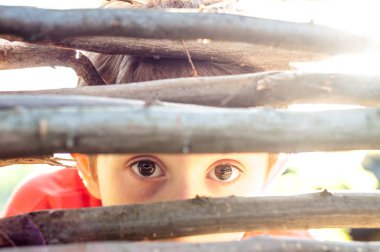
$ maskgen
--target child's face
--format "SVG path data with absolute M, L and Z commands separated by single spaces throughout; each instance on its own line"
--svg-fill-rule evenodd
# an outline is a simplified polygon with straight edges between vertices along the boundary
M 222 197 L 233 195 L 238 196 L 253 196 L 261 193 L 266 178 L 268 155 L 264 154 L 235 154 L 176 154 L 106 155 L 97 155 L 98 193 L 104 206 L 115 205 L 190 199 L 197 196 Z M 181 240 L 192 241 L 210 241 L 232 239 L 239 239 L 242 234 L 237 233 L 224 235 L 218 234 L 199 237 L 189 237 Z

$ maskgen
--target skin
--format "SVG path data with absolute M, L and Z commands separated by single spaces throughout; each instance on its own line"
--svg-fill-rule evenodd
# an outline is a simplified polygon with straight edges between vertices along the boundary
M 193 198 L 197 196 L 224 197 L 233 195 L 247 197 L 261 194 L 266 184 L 268 154 L 235 153 L 233 154 L 143 154 L 123 155 L 105 154 L 97 155 L 96 162 L 96 178 L 91 173 L 88 157 L 86 155 L 74 154 L 86 185 L 92 195 L 102 200 L 103 206 L 158 202 L 161 201 L 182 200 Z M 195 236 L 174 239 L 180 241 L 195 242 L 237 240 L 242 238 L 243 233 L 231 233 L 227 234 L 218 234 Z M 226 174 L 222 175 L 221 169 L 228 170 Z M 149 169 L 144 168 L 147 164 Z

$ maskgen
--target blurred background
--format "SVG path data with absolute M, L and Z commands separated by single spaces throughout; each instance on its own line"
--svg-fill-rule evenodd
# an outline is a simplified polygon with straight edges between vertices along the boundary
M 290 155 L 287 165 L 287 170 L 272 189 L 271 194 L 289 194 L 309 192 L 322 189 L 337 190 L 372 191 L 378 189 L 378 179 L 376 175 L 380 176 L 380 152 L 357 151 L 326 153 L 302 153 Z M 377 26 L 380 22 L 376 1 L 334 0 L 242 0 L 238 2 L 241 9 L 253 16 L 301 22 L 312 22 L 345 30 L 354 33 L 372 37 L 380 40 L 380 33 Z M 77 78 L 73 70 L 66 68 L 59 67 L 55 68 L 37 68 L 17 70 L 0 70 L 0 91 L 50 89 L 76 86 Z M 364 74 L 379 74 L 380 53 L 374 48 L 370 48 L 365 52 L 358 54 L 337 55 L 320 62 L 293 62 L 292 67 L 308 71 L 359 73 Z M 7 167 L 0 168 L 0 213 L 10 195 L 20 181 L 44 172 L 50 172 L 58 168 L 45 165 L 15 165 Z M 44 0 L 0 0 L 0 5 L 20 5 L 59 9 L 80 8 L 94 8 L 100 5 L 100 0 L 68 0 L 64 1 Z M 315 238 L 322 240 L 345 240 L 350 239 L 347 230 L 326 229 L 311 231 Z M 319 105 L 296 105 L 289 108 L 296 110 L 321 110 L 338 108 L 337 106 Z

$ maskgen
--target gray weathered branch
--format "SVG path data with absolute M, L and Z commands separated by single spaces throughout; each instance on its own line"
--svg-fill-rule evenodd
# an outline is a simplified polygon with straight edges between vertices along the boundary
M 71 67 L 79 77 L 83 78 L 88 83 L 92 83 L 95 85 L 100 85 L 105 84 L 105 82 L 87 57 L 81 54 L 79 54 L 74 50 L 31 44 L 20 42 L 10 42 L 6 40 L 0 39 L 0 70 L 9 69 L 14 69 L 31 67 L 52 66 L 62 66 Z
M 119 98 L 140 99 L 150 101 L 159 100 L 170 102 L 194 104 L 211 106 L 226 107 L 276 106 L 283 106 L 300 103 L 353 104 L 367 106 L 380 106 L 380 76 L 299 72 L 294 70 L 287 72 L 268 72 L 242 75 L 213 77 L 205 77 L 174 79 L 122 85 L 112 85 L 97 87 L 85 87 L 70 89 L 65 89 L 30 91 L 4 92 L 0 94 L 24 94 L 75 95 L 103 96 Z
M 372 43 L 366 38 L 356 36 L 332 29 L 315 25 L 311 23 L 305 24 L 272 20 L 227 14 L 213 13 L 180 13 L 151 10 L 125 9 L 121 10 L 109 9 L 63 10 L 50 10 L 27 7 L 14 7 L 0 6 L 0 34 L 7 34 L 19 36 L 29 41 L 58 41 L 66 38 L 78 36 L 120 36 L 140 38 L 177 39 L 191 39 L 206 38 L 219 40 L 236 41 L 275 46 L 300 50 L 331 52 L 339 52 L 347 50 L 359 50 L 364 49 Z
M 183 252 L 234 252 L 238 251 L 243 252 L 328 252 L 332 251 L 349 252 L 378 252 L 380 249 L 380 244 L 376 242 L 369 243 L 361 242 L 344 242 L 322 241 L 304 239 L 288 238 L 284 239 L 265 237 L 256 237 L 241 241 L 213 243 L 184 243 L 162 242 L 147 242 L 143 243 L 127 242 L 100 242 L 76 244 L 48 246 L 40 247 L 35 246 L 27 248 L 22 248 L 2 249 L 2 252 L 67 252 L 65 251 L 82 252 L 94 251 L 98 252 L 119 251 L 137 252 L 148 251 Z
M 297 112 L 268 109 L 227 109 L 175 104 L 134 102 L 129 106 L 107 106 L 40 108 L 6 107 L 0 111 L 0 158 L 41 155 L 66 152 L 97 153 L 183 153 L 265 152 L 332 151 L 338 150 L 380 149 L 380 114 L 378 109 L 360 109 L 314 112 Z
M 324 58 L 326 55 L 314 53 L 306 51 L 292 50 L 287 50 L 269 46 L 254 44 L 201 40 L 190 40 L 186 41 L 186 46 L 193 60 L 206 60 L 216 62 L 235 62 L 244 65 L 253 66 L 260 70 L 282 70 L 290 68 L 289 62 L 300 61 L 311 61 Z M 56 42 L 53 44 L 70 48 L 107 54 L 127 54 L 140 56 L 153 57 L 178 58 L 182 59 L 187 57 L 186 52 L 180 40 L 169 40 L 137 39 L 121 37 L 76 37 Z
M 203 198 L 199 197 L 192 200 L 135 205 L 92 208 L 72 210 L 54 210 L 37 212 L 6 218 L 0 220 L 0 231 L 16 244 L 25 245 L 42 240 L 47 244 L 52 244 L 112 240 L 131 240 L 162 239 L 201 234 L 251 231 L 256 230 L 299 229 L 337 227 L 380 227 L 380 193 L 331 193 L 323 190 L 323 192 L 293 196 L 279 196 L 248 198 L 231 197 L 225 198 Z M 6 241 L 2 241 L 0 247 L 10 245 Z

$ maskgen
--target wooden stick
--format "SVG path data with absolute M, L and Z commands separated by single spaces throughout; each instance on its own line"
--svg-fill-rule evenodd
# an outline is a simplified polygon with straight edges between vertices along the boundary
M 175 252 L 179 251 L 194 252 L 210 251 L 231 252 L 241 251 L 242 252 L 250 251 L 255 252 L 312 252 L 331 251 L 354 252 L 362 251 L 369 252 L 378 252 L 380 248 L 380 244 L 375 242 L 370 243 L 362 242 L 345 242 L 323 241 L 310 240 L 306 239 L 288 238 L 284 239 L 267 237 L 254 237 L 247 240 L 231 242 L 209 243 L 185 243 L 163 242 L 147 242 L 143 243 L 121 242 L 97 242 L 77 244 L 63 245 L 46 246 L 23 248 L 19 247 L 10 249 L 2 249 L 2 252 L 64 252 L 68 251 L 79 252 L 95 251 L 99 252 L 118 251 L 138 252 L 145 251 L 156 251 Z
M 0 168 L 3 167 L 16 164 L 48 164 L 54 166 L 65 166 L 57 160 L 52 156 L 35 156 L 33 157 L 18 158 L 4 159 L 0 159 Z
M 149 101 L 158 100 L 170 102 L 195 104 L 202 105 L 224 107 L 280 106 L 302 103 L 353 104 L 367 106 L 380 106 L 380 76 L 374 76 L 343 74 L 313 73 L 290 71 L 288 72 L 268 72 L 242 75 L 213 77 L 203 77 L 163 80 L 140 83 L 110 85 L 99 87 L 85 87 L 69 89 L 63 89 L 32 91 L 2 92 L 1 94 L 23 94 L 70 95 L 106 96 L 118 98 L 141 99 Z M 5 99 L 4 95 L 1 99 Z
M 314 53 L 309 51 L 289 50 L 264 45 L 206 40 L 198 39 L 200 40 L 189 40 L 185 41 L 187 48 L 193 59 L 198 60 L 203 60 L 215 62 L 234 62 L 243 65 L 253 66 L 260 70 L 283 70 L 290 69 L 289 62 L 300 61 L 312 61 L 319 60 L 327 56 L 320 53 Z M 163 39 L 159 40 L 147 39 L 139 39 L 120 37 L 74 37 L 76 38 L 65 39 L 53 44 L 63 47 L 114 55 L 121 54 L 127 54 L 145 57 L 160 57 L 186 59 L 186 53 L 180 41 Z
M 140 38 L 177 39 L 191 39 L 206 38 L 218 40 L 236 41 L 275 46 L 300 50 L 330 52 L 361 50 L 367 48 L 372 42 L 365 38 L 348 34 L 340 31 L 315 25 L 311 23 L 305 24 L 226 14 L 212 13 L 184 13 L 166 12 L 154 10 L 122 9 L 124 10 L 106 9 L 66 10 L 50 10 L 27 7 L 16 7 L 0 6 L 0 34 L 7 34 L 19 36 L 29 41 L 58 41 L 68 37 L 83 36 L 120 36 Z
M 323 192 L 293 196 L 279 196 L 248 198 L 243 197 L 213 198 L 198 197 L 190 200 L 136 205 L 105 207 L 70 210 L 53 210 L 37 212 L 6 218 L 0 220 L 0 231 L 16 244 L 25 245 L 43 241 L 47 244 L 55 244 L 94 241 L 163 239 L 184 236 L 214 233 L 242 232 L 256 230 L 297 229 L 345 227 L 380 227 L 380 193 L 331 193 L 323 190 Z M 0 246 L 6 246 L 7 242 L 3 241 Z
M 19 109 L 26 108 L 46 108 L 75 107 L 81 107 L 102 106 L 118 106 L 131 107 L 141 105 L 145 103 L 142 101 L 131 100 L 103 97 L 79 96 L 75 95 L 71 96 L 61 95 L 41 95 L 37 94 L 29 95 L 22 94 L 14 95 L 0 95 L 0 109 L 19 108 Z M 192 106 L 190 105 L 183 105 L 186 106 Z
M 19 42 L 10 42 L 6 40 L 0 39 L 0 70 L 9 69 L 14 69 L 31 67 L 52 66 L 62 66 L 71 67 L 79 77 L 83 78 L 88 83 L 92 83 L 95 85 L 104 85 L 105 82 L 87 57 L 81 54 L 77 54 L 75 50 L 51 47 L 47 46 L 37 45 Z
M 120 106 L 43 108 L 9 108 L 0 110 L 0 158 L 43 155 L 69 152 L 92 153 L 217 153 L 240 152 L 287 152 L 380 149 L 380 119 L 378 109 L 355 109 L 338 111 L 306 112 L 296 112 L 267 109 L 221 109 L 205 107 L 155 104 L 141 102 L 129 107 Z

